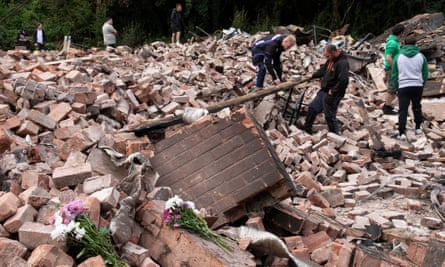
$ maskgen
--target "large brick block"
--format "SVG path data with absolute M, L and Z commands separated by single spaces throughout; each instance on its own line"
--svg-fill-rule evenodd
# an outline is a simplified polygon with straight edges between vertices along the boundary
M 59 167 L 54 169 L 52 179 L 54 184 L 57 188 L 61 188 L 67 186 L 77 185 L 84 182 L 84 180 L 92 176 L 92 169 L 90 163 L 84 163 L 77 166 L 67 166 Z
M 199 237 L 182 229 L 172 229 L 162 224 L 162 214 L 165 202 L 161 201 L 153 201 L 144 206 L 140 213 L 144 214 L 142 223 L 145 229 L 139 242 L 142 247 L 147 248 L 151 257 L 162 266 L 176 266 L 180 262 L 184 265 L 192 267 L 212 266 L 213 267 L 239 266 L 252 267 L 256 266 L 255 262 L 251 259 L 251 254 L 239 248 L 235 242 L 231 243 L 234 251 L 230 253 L 226 253 L 222 249 L 212 242 Z M 153 223 L 157 224 L 156 230 L 152 227 Z
M 26 222 L 19 228 L 18 235 L 19 241 L 23 244 L 29 249 L 34 249 L 40 245 L 45 244 L 52 244 L 57 245 L 62 247 L 64 246 L 64 242 L 53 240 L 50 235 L 55 226 L 53 225 L 45 225 L 40 223 L 30 222 Z
M 151 160 L 153 166 L 160 175 L 158 186 L 170 186 L 174 193 L 188 200 L 194 201 L 198 207 L 210 209 L 221 216 L 215 227 L 227 219 L 231 221 L 239 219 L 240 213 L 235 213 L 229 217 L 223 213 L 238 206 L 243 206 L 261 193 L 267 191 L 278 201 L 290 196 L 295 190 L 294 185 L 262 128 L 257 124 L 255 119 L 243 109 L 233 113 L 231 119 L 213 120 L 207 117 L 183 128 L 179 131 L 155 144 L 155 155 Z

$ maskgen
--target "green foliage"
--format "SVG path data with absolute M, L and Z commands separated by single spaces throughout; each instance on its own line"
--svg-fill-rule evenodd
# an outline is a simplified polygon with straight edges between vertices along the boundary
M 240 10 L 235 10 L 233 17 L 232 26 L 232 27 L 237 28 L 244 30 L 246 30 L 249 28 L 250 28 L 247 12 L 244 8 L 244 7 Z
M 267 15 L 264 16 L 258 15 L 255 22 L 253 29 L 251 31 L 254 33 L 260 31 L 271 31 L 272 27 L 272 26 L 279 25 L 272 21 L 271 17 Z
M 397 23 L 418 14 L 426 12 L 439 12 L 445 10 L 445 0 L 382 1 L 378 0 L 337 0 L 303 1 L 278 0 L 274 1 L 256 0 L 237 1 L 231 0 L 177 0 L 183 4 L 183 12 L 182 16 L 184 24 L 182 39 L 190 38 L 190 31 L 203 35 L 194 26 L 198 26 L 211 33 L 217 30 L 231 26 L 253 33 L 260 31 L 270 31 L 272 26 L 292 24 L 301 26 L 316 25 L 335 30 L 346 24 L 350 24 L 349 32 L 355 33 L 359 36 L 371 32 L 377 35 Z M 69 1 L 61 0 L 0 0 L 0 48 L 5 49 L 12 49 L 16 43 L 16 35 L 21 28 L 25 28 L 32 33 L 37 22 L 42 22 L 47 35 L 48 48 L 60 49 L 64 35 L 71 34 L 73 44 L 80 44 L 84 46 L 103 46 L 101 27 L 107 15 L 113 17 L 118 34 L 118 43 L 133 45 L 138 45 L 147 40 L 151 41 L 168 39 L 170 35 L 170 13 L 176 1 L 159 0 L 149 1 L 115 0 L 73 0 Z
M 119 35 L 119 39 L 118 43 L 132 47 L 136 47 L 137 46 L 142 45 L 146 38 L 143 33 L 144 33 L 141 24 L 140 24 L 136 22 L 132 22 L 132 23 L 128 25 L 123 29 Z

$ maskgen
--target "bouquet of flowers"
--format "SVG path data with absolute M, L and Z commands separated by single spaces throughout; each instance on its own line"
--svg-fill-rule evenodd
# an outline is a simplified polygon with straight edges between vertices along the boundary
M 203 238 L 212 241 L 227 252 L 233 252 L 233 248 L 227 243 L 233 241 L 226 237 L 220 235 L 210 230 L 204 218 L 200 215 L 199 211 L 195 208 L 195 204 L 190 201 L 184 201 L 176 195 L 174 197 L 169 199 L 166 203 L 163 216 L 165 223 L 169 226 L 173 228 L 182 228 Z
M 126 267 L 128 265 L 120 259 L 113 245 L 110 232 L 108 228 L 102 228 L 98 229 L 96 226 L 86 214 L 87 209 L 81 200 L 76 200 L 65 205 L 57 211 L 53 217 L 53 223 L 56 227 L 51 233 L 52 239 L 59 240 L 66 240 L 67 242 L 68 249 L 76 252 L 76 259 L 84 259 L 100 255 L 102 256 L 106 264 L 119 267 Z

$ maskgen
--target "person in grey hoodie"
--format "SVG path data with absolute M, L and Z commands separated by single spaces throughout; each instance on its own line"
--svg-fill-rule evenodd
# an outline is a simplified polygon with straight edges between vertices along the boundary
M 405 45 L 400 49 L 400 54 L 396 56 L 393 62 L 392 73 L 391 77 L 394 87 L 398 89 L 397 91 L 399 106 L 398 130 L 399 132 L 398 139 L 403 140 L 407 140 L 405 135 L 409 103 L 412 103 L 412 110 L 414 115 L 415 129 L 416 134 L 422 134 L 422 123 L 423 121 L 421 105 L 421 101 L 424 85 L 428 78 L 428 67 L 426 58 L 419 50 L 419 48 L 415 45 L 416 41 L 414 37 L 410 36 L 405 39 Z

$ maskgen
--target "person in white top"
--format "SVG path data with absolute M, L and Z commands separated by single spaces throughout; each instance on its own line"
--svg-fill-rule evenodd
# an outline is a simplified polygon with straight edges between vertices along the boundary
M 116 46 L 116 39 L 117 31 L 113 26 L 113 19 L 109 17 L 110 18 L 107 18 L 102 28 L 104 43 L 105 46 L 109 46 L 114 47 Z
M 407 140 L 405 135 L 409 103 L 411 103 L 414 117 L 415 127 L 415 134 L 422 134 L 422 125 L 423 119 L 421 105 L 421 100 L 423 92 L 423 88 L 428 78 L 428 64 L 425 56 L 421 53 L 416 45 L 416 40 L 414 36 L 408 36 L 405 40 L 405 45 L 400 49 L 400 53 L 394 58 L 391 77 L 394 87 L 397 91 L 399 102 L 399 124 L 398 126 L 399 134 L 396 139 L 403 140 Z
M 44 29 L 43 31 L 43 27 L 42 23 L 37 23 L 36 28 L 33 33 L 33 40 L 37 50 L 43 50 L 45 49 L 46 41 L 46 37 Z

